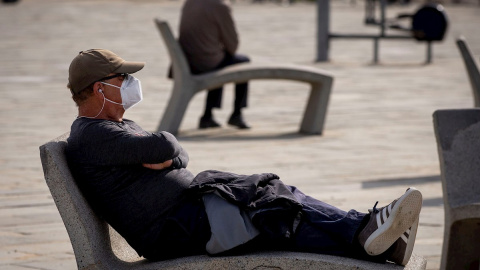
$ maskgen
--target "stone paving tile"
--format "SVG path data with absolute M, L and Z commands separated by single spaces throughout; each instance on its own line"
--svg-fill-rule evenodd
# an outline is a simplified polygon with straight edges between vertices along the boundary
M 16 265 L 12 265 L 14 264 L 8 266 L 8 270 L 29 270 L 36 269 L 31 267 L 27 267 Z M 38 269 L 40 268 L 35 268 Z M 76 268 L 71 268 L 74 269 Z
M 25 258 L 14 263 L 7 265 L 8 269 L 13 266 L 20 267 L 25 267 L 20 269 L 46 269 L 59 270 L 72 269 L 76 269 L 76 262 L 73 253 L 69 254 L 64 254 L 54 255 L 44 254 L 40 254 L 35 257 Z
M 335 77 L 324 134 L 320 136 L 307 136 L 296 134 L 308 92 L 308 85 L 286 81 L 252 81 L 249 108 L 244 112 L 253 130 L 240 131 L 225 126 L 217 130 L 197 131 L 198 117 L 204 106 L 205 93 L 200 93 L 192 100 L 180 129 L 179 140 L 190 155 L 190 169 L 194 174 L 206 169 L 214 169 L 245 173 L 275 172 L 288 184 L 295 185 L 308 194 L 344 209 L 354 208 L 365 211 L 377 201 L 382 205 L 401 195 L 407 186 L 415 186 L 424 192 L 424 200 L 417 240 L 414 252 L 428 258 L 428 269 L 439 269 L 443 233 L 443 204 L 437 154 L 431 115 L 438 108 L 472 108 L 473 102 L 467 74 L 454 43 L 455 36 L 465 35 L 473 51 L 480 56 L 480 8 L 475 4 L 446 5 L 450 23 L 446 41 L 433 45 L 433 64 L 424 66 L 426 45 L 411 41 L 380 41 L 380 64 L 372 65 L 373 43 L 366 40 L 335 40 L 331 41 L 330 62 L 315 63 L 315 40 L 316 6 L 312 3 L 300 3 L 289 6 L 272 3 L 252 4 L 248 1 L 237 1 L 233 7 L 241 40 L 240 52 L 248 54 L 256 62 L 289 62 L 314 66 L 332 72 Z M 182 1 L 126 0 L 41 0 L 21 0 L 18 5 L 0 5 L 0 94 L 0 208 L 0 269 L 75 269 L 75 260 L 67 233 L 44 181 L 39 156 L 38 146 L 68 131 L 77 112 L 66 87 L 68 65 L 78 51 L 96 47 L 109 48 L 128 60 L 146 61 L 147 65 L 137 76 L 142 82 L 145 100 L 125 115 L 147 129 L 154 131 L 166 106 L 172 83 L 165 76 L 170 62 L 163 43 L 153 23 L 153 17 L 160 17 L 169 21 L 176 34 Z M 332 1 L 331 28 L 333 32 L 377 33 L 378 28 L 363 26 L 364 2 Z M 227 85 L 222 109 L 214 114 L 224 124 L 231 110 L 232 86 Z M 414 11 L 419 5 L 389 7 L 387 15 Z

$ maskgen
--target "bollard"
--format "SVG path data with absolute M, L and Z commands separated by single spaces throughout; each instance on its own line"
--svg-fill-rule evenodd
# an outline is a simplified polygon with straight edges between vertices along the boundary
M 330 14 L 329 0 L 317 0 L 317 55 L 316 62 L 323 62 L 328 61 L 329 39 L 329 12 Z

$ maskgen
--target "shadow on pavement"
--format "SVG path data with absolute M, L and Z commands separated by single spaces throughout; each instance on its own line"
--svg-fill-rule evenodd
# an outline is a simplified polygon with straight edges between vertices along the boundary
M 379 188 L 383 187 L 402 186 L 414 186 L 427 183 L 441 182 L 440 175 L 433 175 L 431 176 L 418 177 L 406 178 L 401 178 L 385 179 L 365 181 L 362 182 L 362 188 L 367 189 Z M 443 206 L 443 197 L 439 194 L 441 196 L 434 198 L 423 199 L 423 206 L 428 207 Z

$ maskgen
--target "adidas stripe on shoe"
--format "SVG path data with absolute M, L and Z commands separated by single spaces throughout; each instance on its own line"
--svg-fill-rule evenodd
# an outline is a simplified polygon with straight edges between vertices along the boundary
M 416 236 L 419 220 L 418 218 L 407 231 L 405 231 L 397 241 L 393 244 L 392 249 L 392 253 L 387 260 L 388 260 L 400 265 L 405 266 L 408 262 L 412 254 Z
M 395 200 L 387 206 L 377 209 L 375 204 L 368 223 L 358 236 L 358 240 L 368 254 L 374 256 L 378 255 L 384 252 L 398 240 L 406 230 L 411 227 L 418 218 L 422 204 L 422 194 L 416 188 L 409 188 L 401 197 Z

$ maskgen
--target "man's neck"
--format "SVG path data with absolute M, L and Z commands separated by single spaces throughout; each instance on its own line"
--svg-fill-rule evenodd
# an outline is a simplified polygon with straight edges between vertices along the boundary
M 95 108 L 84 106 L 80 106 L 78 109 L 78 117 L 81 117 L 93 119 L 99 119 L 108 120 L 116 122 L 122 122 L 123 120 L 123 114 L 118 113 L 114 114 L 110 114 L 106 112 L 108 112 L 105 108 Z
M 100 110 L 97 109 L 96 113 L 95 110 L 92 109 L 84 106 L 82 106 L 78 108 L 78 115 L 79 119 L 81 117 L 87 118 L 98 119 L 100 115 Z

